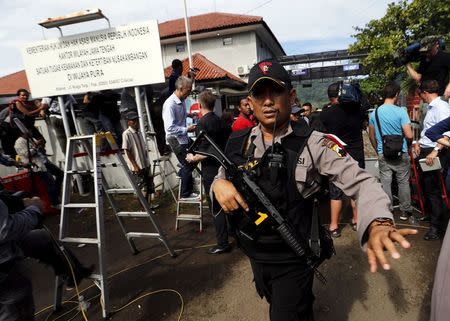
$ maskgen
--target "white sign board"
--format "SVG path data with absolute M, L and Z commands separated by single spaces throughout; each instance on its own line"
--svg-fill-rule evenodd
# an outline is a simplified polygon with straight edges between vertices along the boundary
M 56 96 L 127 87 L 165 82 L 159 34 L 157 20 L 107 29 L 28 44 L 22 48 L 22 53 L 27 76 L 33 97 Z

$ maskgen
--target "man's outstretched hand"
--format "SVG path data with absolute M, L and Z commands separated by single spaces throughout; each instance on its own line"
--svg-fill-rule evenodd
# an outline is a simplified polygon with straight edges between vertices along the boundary
M 399 259 L 400 255 L 394 244 L 396 242 L 406 249 L 411 247 L 411 245 L 405 238 L 405 236 L 417 234 L 419 232 L 414 229 L 400 229 L 398 230 L 393 226 L 378 225 L 369 227 L 369 238 L 367 244 L 367 254 L 371 272 L 373 273 L 377 271 L 378 262 L 385 270 L 389 270 L 390 266 L 385 254 L 385 250 L 387 250 L 392 258 Z

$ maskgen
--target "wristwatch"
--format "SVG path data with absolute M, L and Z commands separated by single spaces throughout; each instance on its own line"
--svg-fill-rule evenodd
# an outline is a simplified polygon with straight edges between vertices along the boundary
M 393 220 L 391 218 L 381 217 L 382 218 L 377 218 L 370 223 L 369 228 L 369 232 L 373 227 L 383 225 L 381 226 L 386 226 L 395 228 L 395 224 Z
M 441 149 L 437 146 L 436 146 L 432 149 L 435 151 L 440 152 Z

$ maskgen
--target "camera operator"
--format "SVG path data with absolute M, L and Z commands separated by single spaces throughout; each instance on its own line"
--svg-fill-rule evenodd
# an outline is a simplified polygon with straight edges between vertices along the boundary
M 340 89 L 341 85 L 338 81 L 329 85 L 327 92 L 330 103 L 328 107 L 320 113 L 320 120 L 327 133 L 335 135 L 341 139 L 347 144 L 346 149 L 350 156 L 357 161 L 360 168 L 365 168 L 364 157 L 364 149 L 362 132 L 365 119 L 365 115 L 362 111 L 360 102 L 344 102 L 340 100 Z M 329 227 L 332 236 L 336 238 L 341 236 L 341 230 L 339 227 L 339 220 L 343 206 L 343 201 L 345 198 L 343 191 L 334 184 L 329 183 L 330 199 L 331 219 Z M 357 213 L 356 203 L 351 199 L 351 204 L 353 211 L 353 216 L 351 225 L 353 230 L 356 231 Z
M 0 199 L 0 318 L 4 320 L 34 320 L 34 307 L 30 280 L 23 274 L 23 253 L 18 244 L 39 224 L 42 205 L 40 198 L 24 199 L 26 206 L 23 210 L 10 215 L 7 206 Z
M 28 133 L 22 133 L 20 137 L 16 141 L 14 145 L 16 152 L 24 166 L 30 167 L 30 170 L 34 172 L 38 172 L 42 180 L 47 184 L 49 197 L 52 207 L 58 208 L 59 204 L 59 195 L 62 186 L 64 173 L 59 167 L 49 161 L 45 154 L 42 140 L 33 141 Z
M 444 52 L 440 46 L 438 37 L 433 36 L 429 36 L 422 39 L 420 43 L 420 47 L 419 51 L 421 54 L 420 62 L 417 71 L 412 67 L 411 63 L 406 64 L 408 74 L 417 82 L 422 82 L 428 80 L 436 80 L 439 85 L 439 89 L 438 94 L 446 99 L 450 99 L 450 85 L 449 81 L 450 63 L 450 53 Z
M 2 189 L 0 193 L 0 320 L 34 320 L 34 308 L 31 283 L 24 272 L 23 263 L 23 257 L 30 257 L 52 267 L 55 274 L 64 277 L 67 281 L 67 289 L 74 288 L 75 281 L 79 284 L 83 278 L 91 274 L 93 267 L 85 268 L 68 249 L 64 250 L 68 258 L 66 258 L 46 229 L 38 228 L 42 217 L 42 201 L 37 197 L 23 199 Z M 71 274 L 68 259 L 74 272 L 75 280 Z

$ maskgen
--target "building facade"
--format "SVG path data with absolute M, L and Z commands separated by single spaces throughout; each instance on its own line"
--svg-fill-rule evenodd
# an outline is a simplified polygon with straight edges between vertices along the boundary
M 249 70 L 256 62 L 268 58 L 274 58 L 285 54 L 284 50 L 265 22 L 262 17 L 215 12 L 191 17 L 189 19 L 191 39 L 191 54 L 200 53 L 211 61 L 227 71 L 246 81 Z M 187 57 L 187 46 L 183 18 L 159 23 L 164 66 L 168 66 L 174 58 L 182 60 Z

